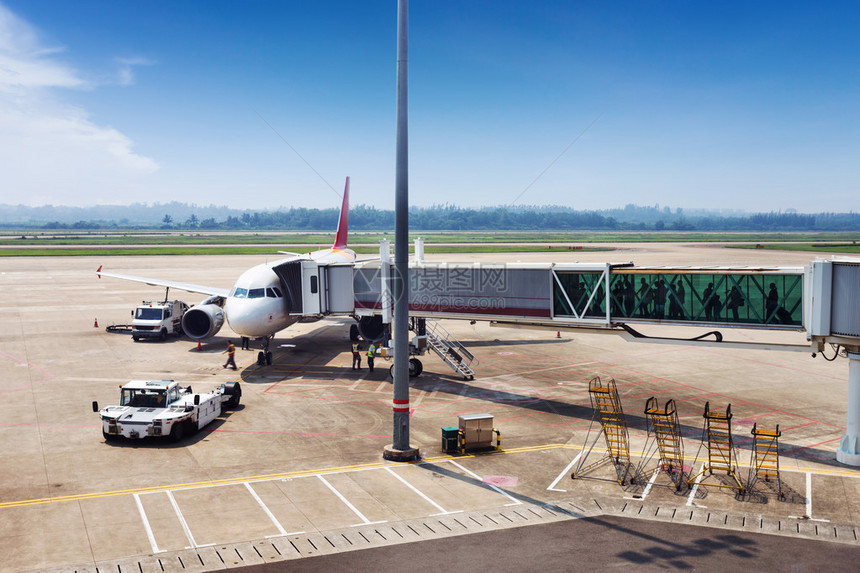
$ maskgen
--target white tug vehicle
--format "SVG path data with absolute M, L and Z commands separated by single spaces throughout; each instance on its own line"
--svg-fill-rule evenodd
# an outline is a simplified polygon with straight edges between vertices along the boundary
M 190 387 L 182 387 L 173 380 L 150 381 L 134 380 L 121 386 L 120 405 L 108 406 L 99 410 L 98 402 L 92 402 L 93 411 L 99 413 L 103 424 L 103 436 L 107 441 L 122 437 L 134 439 L 165 436 L 176 442 L 204 427 L 220 415 L 223 410 L 237 408 L 241 397 L 241 388 L 238 382 L 219 385 L 213 392 L 193 393 Z

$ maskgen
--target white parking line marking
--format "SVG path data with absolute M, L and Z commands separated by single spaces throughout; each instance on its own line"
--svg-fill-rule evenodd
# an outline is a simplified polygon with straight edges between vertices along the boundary
M 645 499 L 652 488 L 655 482 L 660 469 L 659 465 L 654 471 L 646 487 L 643 491 L 640 497 L 630 497 L 624 496 L 623 499 L 630 500 L 636 500 L 641 501 Z
M 513 503 L 504 504 L 506 505 L 504 506 L 519 505 L 523 503 L 521 501 L 517 500 L 507 493 L 501 489 L 494 485 L 490 484 L 484 483 L 482 478 L 473 472 L 464 467 L 456 462 L 452 460 L 446 460 L 478 480 L 481 484 L 486 486 L 496 491 L 511 500 Z
M 149 541 L 152 547 L 153 553 L 158 553 L 165 552 L 165 550 L 160 550 L 157 545 L 155 538 L 140 499 L 139 494 L 133 494 L 137 506 Z
M 568 491 L 564 489 L 556 489 L 555 487 L 563 477 L 568 473 L 581 457 L 583 451 L 580 451 L 576 456 L 570 463 L 558 476 L 550 485 L 547 490 L 562 492 Z
M 198 545 L 195 540 L 186 521 L 185 520 L 177 503 L 172 493 L 169 489 L 166 493 L 171 503 L 183 529 L 189 542 L 191 545 L 188 549 L 195 549 L 201 547 L 210 546 L 214 545 L 214 543 L 203 545 Z
M 385 467 L 386 471 L 412 490 L 426 501 L 438 509 L 442 513 L 434 514 L 432 516 L 444 515 L 458 513 L 462 513 L 462 510 L 454 511 L 447 511 L 439 505 L 400 476 L 389 467 Z
M 327 481 L 326 481 L 322 475 L 317 474 L 317 477 L 348 507 L 365 523 L 351 525 L 353 527 L 372 524 L 385 523 L 387 520 L 372 522 L 369 520 L 339 492 Z
M 255 491 L 248 482 L 244 482 L 244 484 L 250 493 L 258 503 L 263 510 L 278 530 L 280 535 L 282 536 L 289 535 L 286 531 L 264 503 L 257 493 Z
M 702 479 L 704 474 L 703 472 L 706 462 L 703 462 L 702 466 L 701 466 L 699 475 L 696 478 L 695 483 L 691 490 L 690 494 L 686 503 L 686 506 L 692 506 L 694 505 L 693 501 L 698 490 L 699 484 Z M 707 507 L 695 504 L 697 508 L 698 507 L 703 508 Z
M 811 472 L 806 472 L 806 514 L 803 516 L 789 516 L 789 518 L 800 519 L 807 519 L 811 521 L 823 522 L 827 523 L 831 520 L 824 519 L 812 519 L 812 476 Z

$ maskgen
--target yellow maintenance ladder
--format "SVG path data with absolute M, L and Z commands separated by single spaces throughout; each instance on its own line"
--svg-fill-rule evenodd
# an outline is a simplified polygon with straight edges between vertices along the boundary
M 666 472 L 676 486 L 676 490 L 680 490 L 685 482 L 684 478 L 683 445 L 675 400 L 670 399 L 663 409 L 659 408 L 657 398 L 651 397 L 646 401 L 645 414 L 649 439 L 654 439 L 660 455 L 659 468 Z M 646 447 L 646 452 L 651 448 Z
M 589 394 L 593 410 L 593 415 L 586 439 L 587 451 L 581 458 L 577 467 L 570 477 L 574 479 L 607 462 L 612 462 L 615 467 L 618 482 L 624 486 L 631 468 L 629 449 L 629 440 L 628 429 L 614 379 L 610 379 L 606 385 L 602 385 L 599 376 L 589 381 Z M 587 466 L 583 466 L 601 434 L 605 437 L 606 453 L 601 459 Z M 588 439 L 595 421 L 599 421 L 601 425 L 601 430 L 588 447 Z
M 714 471 L 723 471 L 734 480 L 734 484 L 727 484 L 719 483 L 711 485 L 733 489 L 743 492 L 745 488 L 739 479 L 737 473 L 736 457 L 731 430 L 731 403 L 727 407 L 725 413 L 711 412 L 709 406 L 709 402 L 706 402 L 703 416 L 704 422 L 702 443 L 708 448 L 708 458 L 701 471 L 687 481 L 688 485 L 693 485 L 697 478 L 706 474 L 713 475 Z
M 778 424 L 775 430 L 758 429 L 754 423 L 751 433 L 753 437 L 753 448 L 751 454 L 750 475 L 747 488 L 751 489 L 757 480 L 761 478 L 769 482 L 771 477 L 775 477 L 777 486 L 778 495 L 781 499 L 784 495 L 781 489 L 781 483 L 779 467 L 778 442 L 781 435 Z

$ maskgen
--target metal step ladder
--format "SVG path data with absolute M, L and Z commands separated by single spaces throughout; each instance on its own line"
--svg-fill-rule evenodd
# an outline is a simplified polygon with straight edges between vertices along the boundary
M 614 463 L 618 482 L 624 486 L 631 470 L 628 429 L 614 379 L 610 379 L 605 386 L 601 384 L 600 378 L 596 377 L 589 381 L 589 394 L 593 410 L 593 417 L 586 438 L 586 444 L 587 448 L 571 478 L 575 479 L 584 475 L 593 469 L 607 462 Z M 603 458 L 586 466 L 584 464 L 601 435 L 605 436 L 606 452 Z M 588 436 L 595 421 L 601 423 L 601 430 L 588 447 Z
M 717 471 L 725 472 L 727 476 L 731 477 L 734 483 L 726 484 L 722 483 L 710 484 L 718 487 L 723 487 L 737 490 L 741 492 L 745 492 L 745 487 L 741 482 L 737 474 L 736 456 L 731 431 L 731 403 L 727 407 L 725 413 L 711 412 L 709 406 L 709 402 L 706 402 L 704 411 L 703 444 L 708 448 L 708 458 L 699 473 L 688 480 L 688 485 L 693 485 L 696 480 L 707 473 L 710 477 Z
M 781 483 L 779 466 L 778 443 L 781 434 L 778 424 L 775 430 L 758 429 L 754 423 L 751 433 L 753 437 L 753 448 L 751 454 L 751 462 L 750 475 L 747 486 L 749 490 L 761 478 L 768 482 L 772 476 L 776 481 L 778 498 L 782 499 L 784 495 L 781 489 Z
M 474 355 L 435 320 L 425 319 L 425 331 L 429 348 L 439 356 L 453 371 L 462 376 L 464 380 L 473 380 L 475 372 L 472 367 L 478 365 L 479 361 Z
M 659 468 L 667 473 L 676 486 L 676 490 L 680 490 L 684 482 L 683 445 L 676 405 L 673 399 L 669 400 L 663 409 L 658 408 L 658 401 L 654 396 L 647 400 L 645 409 L 648 437 L 655 440 L 660 455 Z

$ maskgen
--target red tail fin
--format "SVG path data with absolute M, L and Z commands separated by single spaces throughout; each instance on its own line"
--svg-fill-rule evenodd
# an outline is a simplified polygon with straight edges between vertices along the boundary
M 348 236 L 349 199 L 349 186 L 350 180 L 347 176 L 343 197 L 343 201 L 341 209 L 335 241 L 332 248 L 337 249 L 342 249 L 347 246 Z

